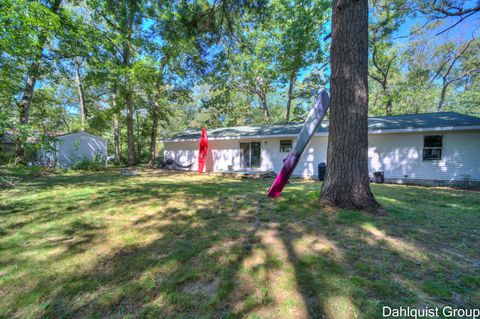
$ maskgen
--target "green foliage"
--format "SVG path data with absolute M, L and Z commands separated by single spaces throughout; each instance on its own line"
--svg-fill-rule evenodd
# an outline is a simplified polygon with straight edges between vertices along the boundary
M 20 143 L 32 154 L 36 146 L 27 141 L 56 133 L 76 132 L 83 129 L 108 139 L 109 152 L 113 152 L 113 119 L 119 119 L 120 151 L 125 156 L 128 134 L 133 134 L 135 152 L 142 161 L 148 159 L 153 129 L 158 129 L 157 139 L 191 128 L 272 124 L 285 123 L 287 103 L 291 100 L 290 122 L 302 122 L 310 109 L 320 87 L 328 87 L 329 68 L 328 61 L 331 2 L 323 0 L 215 1 L 194 1 L 172 2 L 93 0 L 84 2 L 64 0 L 59 8 L 54 10 L 59 0 L 32 1 L 22 0 L 3 0 L 0 5 L 0 134 L 8 130 L 17 131 Z M 470 38 L 434 37 L 437 32 L 448 26 L 444 19 L 434 19 L 423 28 L 413 25 L 408 41 L 397 40 L 397 32 L 408 17 L 421 14 L 432 19 L 451 4 L 463 8 L 461 1 L 442 2 L 438 8 L 426 6 L 421 1 L 391 0 L 378 0 L 370 2 L 370 115 L 386 115 L 391 104 L 391 114 L 437 112 L 446 68 L 441 68 L 460 52 Z M 444 110 L 476 115 L 480 114 L 478 67 L 479 42 L 475 39 L 453 66 L 446 79 L 449 83 L 445 91 Z M 26 77 L 33 72 L 37 78 L 30 111 L 29 123 L 20 125 L 19 103 L 24 93 Z M 82 86 L 87 110 L 86 126 L 82 127 L 80 112 L 79 82 Z M 131 107 L 133 130 L 128 133 L 126 114 Z M 38 63 L 38 71 L 31 67 Z
M 74 163 L 71 168 L 74 170 L 81 170 L 100 171 L 105 170 L 106 166 L 106 157 L 99 153 L 95 153 L 92 159 L 84 158 Z

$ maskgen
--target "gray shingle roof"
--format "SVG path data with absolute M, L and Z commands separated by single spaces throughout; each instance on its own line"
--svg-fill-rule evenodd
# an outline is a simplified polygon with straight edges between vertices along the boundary
M 446 130 L 455 127 L 480 127 L 480 117 L 471 116 L 452 112 L 438 112 L 440 113 L 411 114 L 395 116 L 373 117 L 369 117 L 369 132 L 375 132 L 395 130 L 413 130 L 411 131 L 430 129 L 434 128 L 438 130 L 444 129 Z M 254 126 L 247 126 L 229 127 L 207 130 L 209 138 L 231 138 L 248 137 L 272 135 L 291 135 L 293 136 L 299 133 L 303 123 L 292 123 L 294 124 Z M 199 139 L 201 131 L 187 131 L 173 136 L 168 140 L 184 140 Z M 316 133 L 328 133 L 328 121 L 323 121 Z

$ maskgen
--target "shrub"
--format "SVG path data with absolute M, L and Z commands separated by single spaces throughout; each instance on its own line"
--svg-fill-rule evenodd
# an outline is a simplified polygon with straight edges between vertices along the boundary
M 105 169 L 106 167 L 106 158 L 102 154 L 97 152 L 97 154 L 96 152 L 92 158 L 93 159 L 84 158 L 81 160 L 75 163 L 72 167 L 72 169 L 77 170 L 85 170 L 100 171 Z

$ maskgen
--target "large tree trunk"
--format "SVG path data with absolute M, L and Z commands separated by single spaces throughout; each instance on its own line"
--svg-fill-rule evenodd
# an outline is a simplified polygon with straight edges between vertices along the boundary
M 158 105 L 155 101 L 155 105 L 153 106 L 152 113 L 152 124 L 150 142 L 150 155 L 149 166 L 151 167 L 155 167 L 155 165 L 157 154 L 157 145 L 158 123 Z
M 293 88 L 296 78 L 296 73 L 294 72 L 292 72 L 291 76 L 290 76 L 288 92 L 287 108 L 286 112 L 285 123 L 288 123 L 289 121 L 291 108 L 291 104 L 292 98 Z
M 370 189 L 368 171 L 368 42 L 368 0 L 334 0 L 332 20 L 331 68 L 331 104 L 329 128 L 326 177 L 322 187 L 320 199 L 323 204 L 347 208 L 363 209 L 378 212 L 380 207 L 374 198 Z
M 84 95 L 84 92 L 81 80 L 80 72 L 80 68 L 82 63 L 82 61 L 78 59 L 73 60 L 75 64 L 76 78 L 77 89 L 78 91 L 80 104 L 81 124 L 81 130 L 83 131 L 85 130 L 87 111 Z

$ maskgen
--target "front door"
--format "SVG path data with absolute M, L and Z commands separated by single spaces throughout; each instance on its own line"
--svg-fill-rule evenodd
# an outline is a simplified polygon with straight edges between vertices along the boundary
M 243 168 L 261 168 L 261 142 L 248 142 L 246 143 L 240 143 L 240 161 Z

